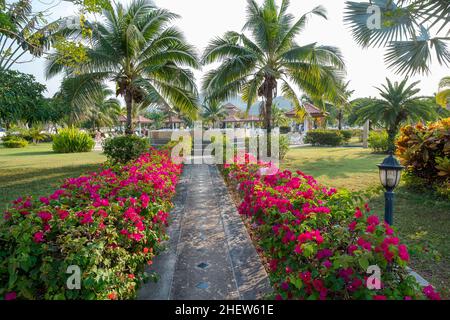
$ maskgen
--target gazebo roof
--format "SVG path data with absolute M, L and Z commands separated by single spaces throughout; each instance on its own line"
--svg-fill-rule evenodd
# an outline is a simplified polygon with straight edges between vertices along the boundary
M 174 115 L 173 116 L 169 116 L 165 121 L 167 123 L 183 123 L 183 119 L 182 121 L 178 116 Z
M 139 123 L 146 124 L 153 123 L 153 120 L 149 119 L 146 118 L 142 116 L 139 116 L 131 121 L 133 121 L 133 123 Z M 128 120 L 127 119 L 125 116 L 121 115 L 120 117 L 119 115 L 119 122 L 124 123 Z
M 310 116 L 314 118 L 322 118 L 325 116 L 323 112 L 317 107 L 310 103 L 306 102 L 304 104 L 303 102 L 303 107 L 308 114 Z M 292 118 L 296 116 L 296 112 L 295 109 L 293 109 L 285 113 L 285 114 L 287 117 Z

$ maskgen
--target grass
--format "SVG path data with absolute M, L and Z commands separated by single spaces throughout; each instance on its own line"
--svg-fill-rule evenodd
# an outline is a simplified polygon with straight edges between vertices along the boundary
M 106 160 L 105 156 L 98 152 L 63 154 L 53 153 L 50 143 L 43 143 L 38 145 L 31 145 L 22 149 L 10 149 L 0 146 L 0 212 L 3 212 L 11 202 L 20 196 L 31 195 L 35 197 L 49 194 L 63 182 L 65 178 L 72 177 L 76 177 L 86 172 L 96 170 L 100 164 Z
M 396 190 L 394 217 L 394 226 L 398 229 L 402 241 L 406 242 L 410 249 L 411 259 L 410 266 L 440 290 L 444 297 L 450 297 L 450 249 L 450 240 L 449 236 L 450 224 L 450 202 L 437 199 L 430 193 L 418 193 L 410 190 L 401 184 Z M 359 148 L 337 148 L 308 147 L 291 149 L 281 167 L 292 171 L 300 170 L 315 177 L 320 182 L 331 187 L 344 188 L 354 191 L 364 191 L 370 188 L 375 189 L 379 186 L 378 171 L 376 164 L 380 163 L 385 156 L 372 154 L 370 150 Z M 384 197 L 382 191 L 372 196 L 368 202 L 374 213 L 382 217 L 384 212 Z

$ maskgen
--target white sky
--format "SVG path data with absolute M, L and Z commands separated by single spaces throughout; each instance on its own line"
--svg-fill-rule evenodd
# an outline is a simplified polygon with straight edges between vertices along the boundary
M 350 89 L 355 90 L 354 97 L 377 96 L 377 91 L 374 87 L 384 83 L 386 77 L 395 80 L 401 80 L 404 76 L 399 76 L 386 69 L 383 59 L 384 49 L 362 49 L 355 43 L 348 28 L 343 23 L 344 0 L 291 0 L 290 12 L 298 17 L 318 5 L 322 5 L 328 10 L 328 21 L 316 16 L 311 19 L 307 27 L 296 41 L 301 45 L 313 42 L 320 44 L 336 46 L 341 49 L 347 66 L 347 80 L 351 80 Z M 199 49 L 199 53 L 205 48 L 209 41 L 216 36 L 221 36 L 228 30 L 240 31 L 244 24 L 246 4 L 246 0 L 155 0 L 156 5 L 183 16 L 174 23 L 183 31 L 188 41 Z M 431 66 L 431 75 L 411 77 L 411 80 L 420 80 L 421 95 L 431 95 L 436 92 L 439 80 L 450 73 L 449 68 L 436 63 Z M 47 96 L 52 96 L 59 86 L 60 78 L 45 79 L 43 68 L 44 64 L 43 59 L 38 59 L 33 62 L 19 66 L 18 69 L 24 72 L 34 74 L 39 81 L 46 84 L 48 88 Z M 75 14 L 75 8 L 70 4 L 62 1 L 59 6 L 53 10 L 53 18 Z M 34 0 L 33 3 L 35 10 L 47 3 L 56 3 L 58 0 Z M 199 85 L 203 72 L 196 72 L 197 81 Z

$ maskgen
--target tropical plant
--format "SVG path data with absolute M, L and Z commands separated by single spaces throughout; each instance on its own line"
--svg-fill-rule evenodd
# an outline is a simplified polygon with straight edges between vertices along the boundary
M 192 72 L 188 67 L 197 68 L 198 64 L 197 58 L 194 48 L 187 44 L 181 32 L 176 28 L 168 24 L 179 16 L 166 10 L 155 7 L 150 0 L 133 0 L 126 8 L 119 2 L 102 10 L 102 19 L 96 22 L 85 21 L 84 25 L 89 27 L 92 32 L 90 41 L 86 43 L 86 51 L 87 61 L 74 67 L 67 66 L 59 61 L 60 53 L 56 52 L 50 56 L 46 74 L 50 77 L 65 71 L 78 91 L 74 100 L 83 104 L 92 100 L 92 96 L 102 88 L 101 84 L 106 81 L 114 81 L 116 86 L 116 95 L 120 95 L 125 99 L 127 113 L 126 134 L 133 134 L 132 112 L 137 104 L 149 105 L 156 103 L 162 103 L 189 115 L 195 117 L 197 110 L 197 91 Z M 82 36 L 83 29 L 79 26 L 72 26 L 63 31 L 68 37 L 76 38 Z
M 436 96 L 436 102 L 440 105 L 446 109 L 450 101 L 450 77 L 445 77 L 440 81 L 439 86 L 439 91 L 437 95 Z
M 36 123 L 28 130 L 27 134 L 29 135 L 33 142 L 33 144 L 36 144 L 46 138 L 46 136 L 43 132 L 44 128 L 42 124 L 38 123 Z
M 374 152 L 379 153 L 385 153 L 390 150 L 389 149 L 390 145 L 389 144 L 389 138 L 387 133 L 384 129 L 380 131 L 371 131 L 368 137 L 368 145 Z
M 220 102 L 216 101 L 208 101 L 210 102 L 204 104 L 203 107 L 202 117 L 208 122 L 211 123 L 213 128 L 215 127 L 216 123 L 226 118 L 227 114 L 227 112 L 223 105 Z
M 3 146 L 7 148 L 23 148 L 27 146 L 28 146 L 28 141 L 21 137 L 16 136 L 12 136 L 7 139 L 3 139 Z
M 342 131 L 342 127 L 344 118 L 344 114 L 348 113 L 351 107 L 350 97 L 351 97 L 354 92 L 354 90 L 349 90 L 349 86 L 350 82 L 349 81 L 345 83 L 342 82 L 340 85 L 341 87 L 339 96 L 332 102 L 333 106 L 337 109 L 337 113 L 336 117 L 338 122 L 338 129 Z
M 54 37 L 62 21 L 61 19 L 49 23 L 46 19 L 47 11 L 41 11 L 37 12 L 33 11 L 31 0 L 21 0 L 14 2 L 6 3 L 4 7 L 0 6 L 0 70 L 9 70 L 14 64 L 29 62 L 29 56 L 26 60 L 22 60 L 26 54 L 30 54 L 33 58 L 42 56 L 54 41 Z
M 269 140 L 272 127 L 272 108 L 273 100 L 277 95 L 279 83 L 281 87 L 281 91 L 296 107 L 301 105 L 295 92 L 293 85 L 313 96 L 324 96 L 330 99 L 337 94 L 338 84 L 342 77 L 344 69 L 344 63 L 338 49 L 330 46 L 320 46 L 315 43 L 299 46 L 295 39 L 304 28 L 311 15 L 315 15 L 326 18 L 326 13 L 324 8 L 320 6 L 301 16 L 298 20 L 294 21 L 295 17 L 287 12 L 290 0 L 283 0 L 278 7 L 275 0 L 265 0 L 261 7 L 253 0 L 247 0 L 247 19 L 243 29 L 249 33 L 228 32 L 222 37 L 216 38 L 210 42 L 203 55 L 202 62 L 206 64 L 220 62 L 220 66 L 206 73 L 203 80 L 203 90 L 209 99 L 222 101 L 241 93 L 243 98 L 247 103 L 247 112 L 260 96 L 263 100 L 264 125 L 267 130 Z
M 118 117 L 122 112 L 121 105 L 118 99 L 113 98 L 109 97 L 113 94 L 113 91 L 109 89 L 105 86 L 93 99 L 93 104 L 89 106 L 89 108 L 85 114 L 82 118 L 84 118 L 84 126 L 94 130 L 98 129 L 102 127 L 114 125 L 117 121 Z
M 109 161 L 115 164 L 119 163 L 124 164 L 132 160 L 136 159 L 140 156 L 148 151 L 150 147 L 149 140 L 145 138 L 141 138 L 137 136 L 133 135 L 128 135 L 126 136 L 120 136 L 106 139 L 103 143 L 103 150 Z
M 146 113 L 146 117 L 151 120 L 153 121 L 152 126 L 153 128 L 157 130 L 163 127 L 164 127 L 166 119 L 167 119 L 167 114 L 161 111 L 154 111 Z
M 426 125 L 418 124 L 414 126 L 409 125 L 402 127 L 400 136 L 397 141 L 397 154 L 402 163 L 406 168 L 406 172 L 414 176 L 417 179 L 407 179 L 408 185 L 414 187 L 421 185 L 428 189 L 431 187 L 441 194 L 450 197 L 450 118 L 446 118 Z
M 91 136 L 87 133 L 81 131 L 76 128 L 71 127 L 60 130 L 58 134 L 54 135 L 53 139 L 53 143 L 52 147 L 55 152 L 60 153 L 70 153 L 85 152 L 89 152 L 94 148 L 95 143 Z
M 380 124 L 388 132 L 389 150 L 395 150 L 395 138 L 401 126 L 407 122 L 421 121 L 425 121 L 433 118 L 435 112 L 428 102 L 426 98 L 415 96 L 421 90 L 416 87 L 419 81 L 408 84 L 408 77 L 402 81 L 393 83 L 387 78 L 387 85 L 382 84 L 382 88 L 377 88 L 381 98 L 369 99 L 360 99 L 356 101 L 356 117 L 358 122 L 363 122 L 371 120 Z
M 429 67 L 432 62 L 432 55 L 435 55 L 438 63 L 444 66 L 450 64 L 450 53 L 448 49 L 450 20 L 448 16 L 450 9 L 450 2 L 446 0 L 376 0 L 359 2 L 346 1 L 346 10 L 344 20 L 349 24 L 353 37 L 361 47 L 372 47 L 387 46 L 387 52 L 385 58 L 388 67 L 394 69 L 397 73 L 411 75 L 418 73 L 429 73 Z
M 274 127 L 288 127 L 289 125 L 289 120 L 285 114 L 285 112 L 283 109 L 279 108 L 277 104 L 276 103 L 272 105 L 272 123 Z

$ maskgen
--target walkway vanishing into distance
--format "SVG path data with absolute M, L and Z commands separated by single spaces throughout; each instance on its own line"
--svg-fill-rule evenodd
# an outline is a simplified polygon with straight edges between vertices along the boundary
M 233 299 L 261 299 L 271 290 L 267 274 L 249 237 L 246 229 L 229 194 L 223 179 L 215 165 L 200 164 L 202 165 L 185 165 L 184 170 L 177 188 L 177 194 L 174 200 L 175 207 L 171 213 L 171 219 L 168 231 L 170 239 L 167 243 L 167 249 L 154 259 L 154 264 L 147 270 L 157 272 L 161 278 L 156 283 L 150 281 L 142 286 L 138 294 L 138 299 L 145 300 L 189 300 L 193 299 L 206 300 Z

